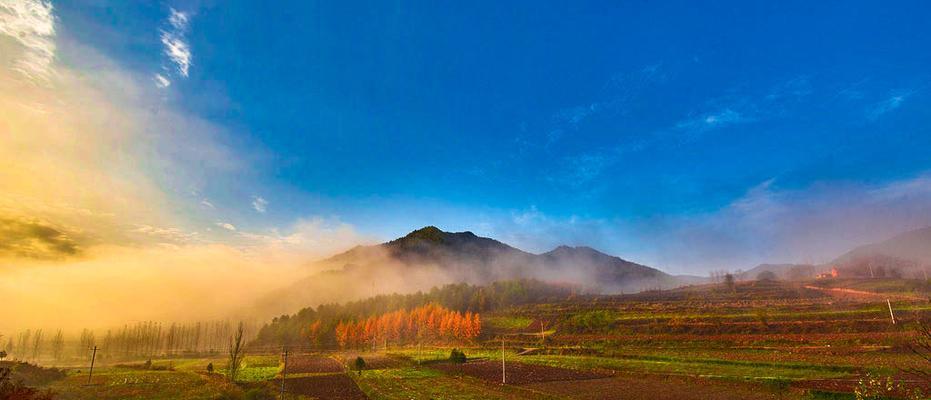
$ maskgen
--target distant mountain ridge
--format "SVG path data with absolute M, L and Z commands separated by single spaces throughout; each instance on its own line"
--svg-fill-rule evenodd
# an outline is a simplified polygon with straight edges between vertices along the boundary
M 293 310 L 338 298 L 367 297 L 375 294 L 396 292 L 401 293 L 427 289 L 447 283 L 461 283 L 482 284 L 502 280 L 529 279 L 572 284 L 588 290 L 610 293 L 633 292 L 645 289 L 669 288 L 694 282 L 695 277 L 675 277 L 653 268 L 600 252 L 592 248 L 561 246 L 542 254 L 529 253 L 493 239 L 479 236 L 471 232 L 446 232 L 434 226 L 427 226 L 396 239 L 381 244 L 355 247 L 347 251 L 313 263 L 314 273 L 290 286 L 270 295 L 264 302 L 284 311 Z
M 753 279 L 762 271 L 770 271 L 784 279 L 799 279 L 812 278 L 817 274 L 836 268 L 842 276 L 899 276 L 912 278 L 925 276 L 925 273 L 931 272 L 931 226 L 898 234 L 891 238 L 875 243 L 858 246 L 827 263 L 818 265 L 796 264 L 761 264 L 740 276 L 745 279 Z
M 357 267 L 363 264 L 389 260 L 409 266 L 435 266 L 470 283 L 483 283 L 503 279 L 528 278 L 560 280 L 592 286 L 619 287 L 637 280 L 656 280 L 668 283 L 673 280 L 671 276 L 656 269 L 602 253 L 590 247 L 578 247 L 560 246 L 549 252 L 541 254 L 529 253 L 493 239 L 478 236 L 471 232 L 445 232 L 434 226 L 428 226 L 411 232 L 400 238 L 374 246 L 359 246 L 319 262 L 334 268 L 349 265 Z

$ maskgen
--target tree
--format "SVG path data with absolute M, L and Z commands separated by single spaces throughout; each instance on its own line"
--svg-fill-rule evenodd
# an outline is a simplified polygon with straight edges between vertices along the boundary
M 43 333 L 41 329 L 36 331 L 33 339 L 32 352 L 32 358 L 34 362 L 38 359 L 40 353 L 42 341 L 42 333 Z
M 924 367 L 905 370 L 906 372 L 915 376 L 926 382 L 931 383 L 931 354 L 931 326 L 923 321 L 919 320 L 915 326 L 916 335 L 909 347 L 913 354 L 923 361 Z
M 214 371 L 214 367 L 212 362 L 210 362 L 206 367 L 207 372 L 209 373 L 213 373 Z
M 358 374 L 361 375 L 362 371 L 366 366 L 364 359 L 360 356 L 355 359 L 353 366 L 356 371 L 358 371 Z
M 52 337 L 52 356 L 55 357 L 55 361 L 61 360 L 61 355 L 65 348 L 65 338 L 62 334 L 60 328 L 53 339 Z
M 244 345 L 244 327 L 242 322 L 239 323 L 234 335 L 230 337 L 229 341 L 228 364 L 228 378 L 231 382 L 235 382 L 237 376 L 240 371 L 244 355 L 243 349 Z
M 456 348 L 454 348 L 453 350 L 452 348 L 449 358 L 449 360 L 454 363 L 465 363 L 467 360 L 467 358 L 463 351 L 460 350 Z
M 728 273 L 724 275 L 724 284 L 728 291 L 733 292 L 737 291 L 736 290 L 736 284 L 735 279 L 733 275 L 729 273 Z

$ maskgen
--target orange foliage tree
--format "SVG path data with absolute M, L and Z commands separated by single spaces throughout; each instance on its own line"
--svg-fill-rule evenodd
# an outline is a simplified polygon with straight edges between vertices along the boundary
M 408 344 L 422 341 L 437 342 L 459 342 L 470 341 L 481 335 L 481 319 L 478 313 L 466 312 L 465 314 L 447 309 L 435 303 L 431 303 L 411 310 L 400 310 L 355 321 L 341 321 L 336 325 L 334 335 L 340 348 L 373 346 L 384 340 L 400 344 Z M 310 338 L 319 338 L 319 320 L 307 330 Z M 309 335 L 314 331 L 314 336 Z

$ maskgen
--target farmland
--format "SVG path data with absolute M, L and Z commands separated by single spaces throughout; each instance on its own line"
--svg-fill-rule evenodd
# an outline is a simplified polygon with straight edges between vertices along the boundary
M 893 378 L 904 390 L 889 392 L 894 396 L 906 396 L 905 388 L 929 393 L 929 384 L 904 370 L 928 370 L 927 362 L 911 353 L 917 321 L 931 317 L 928 292 L 916 291 L 914 282 L 847 282 L 859 288 L 854 292 L 822 291 L 821 282 L 799 283 L 747 281 L 726 289 L 717 284 L 620 296 L 573 296 L 557 301 L 522 303 L 494 309 L 482 316 L 483 331 L 476 339 L 463 341 L 439 337 L 425 343 L 414 344 L 383 340 L 345 348 L 296 344 L 288 360 L 284 388 L 288 398 L 353 399 L 537 399 L 629 399 L 652 398 L 695 399 L 784 399 L 851 398 L 865 376 Z M 204 357 L 154 357 L 151 362 L 107 360 L 97 367 L 89 385 L 86 368 L 77 361 L 63 367 L 65 377 L 36 384 L 37 388 L 52 390 L 60 399 L 181 399 L 260 398 L 279 394 L 285 364 L 280 354 L 266 346 L 253 346 L 245 357 L 236 384 L 226 381 L 226 360 L 222 353 Z M 449 361 L 451 347 L 462 347 L 469 360 L 463 364 Z M 505 363 L 505 382 L 502 386 L 502 357 Z M 882 288 L 882 292 L 868 292 L 864 288 Z M 896 320 L 893 325 L 889 309 L 891 304 Z M 359 369 L 356 358 L 362 358 L 364 365 Z

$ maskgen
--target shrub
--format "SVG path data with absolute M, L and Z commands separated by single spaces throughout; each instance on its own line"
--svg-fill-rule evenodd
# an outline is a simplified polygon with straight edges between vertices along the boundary
M 50 391 L 40 392 L 39 390 L 25 386 L 22 382 L 13 382 L 11 378 L 12 371 L 8 368 L 0 368 L 0 399 L 33 400 L 52 400 L 53 396 Z
M 451 350 L 451 352 L 449 358 L 450 361 L 456 363 L 464 363 L 467 361 L 467 357 L 464 352 L 456 348 L 455 348 Z
M 213 373 L 214 371 L 214 367 L 211 361 L 206 367 L 207 372 L 209 373 Z
M 366 368 L 366 364 L 364 360 L 361 356 L 355 359 L 353 366 L 356 371 L 361 375 L 362 370 Z
M 568 322 L 569 326 L 573 331 L 580 332 L 604 332 L 611 329 L 616 319 L 615 314 L 608 310 L 594 310 L 576 314 L 569 318 Z

